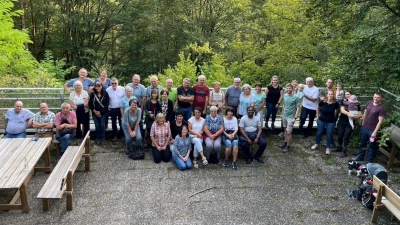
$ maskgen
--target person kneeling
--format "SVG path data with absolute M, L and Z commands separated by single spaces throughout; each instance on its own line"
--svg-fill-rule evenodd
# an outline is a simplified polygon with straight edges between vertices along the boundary
M 191 141 L 188 134 L 188 129 L 186 125 L 183 125 L 180 129 L 180 130 L 179 134 L 175 137 L 174 145 L 175 147 L 173 151 L 173 160 L 175 164 L 179 170 L 183 171 L 186 169 L 191 169 L 193 165 L 189 156 L 191 151 Z

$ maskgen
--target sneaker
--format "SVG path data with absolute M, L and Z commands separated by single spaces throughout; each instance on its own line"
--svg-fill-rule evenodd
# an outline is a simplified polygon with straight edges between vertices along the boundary
M 271 130 L 275 130 L 275 126 L 273 122 L 271 125 Z
M 197 161 L 195 161 L 193 162 L 194 168 L 198 168 L 199 167 Z
M 326 148 L 326 155 L 330 155 L 330 149 L 328 148 Z
M 225 160 L 223 165 L 224 167 L 228 167 L 229 165 L 229 161 L 227 160 Z
M 116 142 L 117 141 L 117 137 L 113 137 L 112 142 Z
M 318 144 L 314 144 L 311 148 L 311 150 L 316 150 L 318 146 Z
M 238 168 L 237 164 L 238 163 L 234 162 L 232 164 L 234 170 L 237 170 Z
M 246 164 L 251 164 L 253 160 L 252 158 L 248 158 L 246 161 Z
M 265 123 L 265 128 L 268 130 L 269 129 L 268 122 Z
M 264 164 L 264 163 L 263 159 L 259 158 L 254 158 L 255 160 L 262 164 Z
M 306 135 L 305 133 L 303 136 L 303 139 L 307 139 L 308 137 L 307 133 Z
M 282 150 L 282 153 L 288 153 L 290 149 L 290 147 L 289 146 L 285 146 Z
M 351 159 L 354 161 L 363 161 L 363 158 L 362 158 L 358 156 Z
M 336 148 L 337 147 L 334 141 L 332 141 L 331 148 Z
M 282 143 L 278 146 L 282 149 L 286 147 L 287 146 L 287 142 L 284 142 Z
M 205 158 L 207 157 L 203 157 L 202 159 L 203 163 L 203 165 L 207 165 L 208 163 L 207 159 Z
M 342 150 L 342 146 L 338 146 L 331 151 L 333 152 L 341 152 Z

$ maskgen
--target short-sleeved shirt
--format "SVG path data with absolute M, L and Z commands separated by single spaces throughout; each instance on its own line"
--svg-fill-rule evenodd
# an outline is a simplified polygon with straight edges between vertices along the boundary
M 210 115 L 208 115 L 205 120 L 204 126 L 207 126 L 209 131 L 212 133 L 216 133 L 219 129 L 220 131 L 221 126 L 223 126 L 224 122 L 222 117 L 218 115 L 214 118 Z
M 365 108 L 366 112 L 365 119 L 364 117 L 363 127 L 369 130 L 375 130 L 376 126 L 377 125 L 379 121 L 379 117 L 386 117 L 386 110 L 383 104 L 382 103 L 378 105 L 373 105 L 373 101 L 371 101 L 367 103 Z
M 204 118 L 200 117 L 200 121 L 197 121 L 195 117 L 194 116 L 192 117 L 187 121 L 192 124 L 192 130 L 195 132 L 200 133 L 203 129 L 204 124 L 205 120 Z
M 256 99 L 251 93 L 250 95 L 246 97 L 244 94 L 245 93 L 241 93 L 239 100 L 240 101 L 239 114 L 243 116 L 243 115 L 247 115 L 247 109 L 251 104 L 255 104 L 256 103 Z
M 193 86 L 194 94 L 194 107 L 198 107 L 202 109 L 204 109 L 205 108 L 206 98 L 207 97 L 210 95 L 210 91 L 208 86 L 204 85 L 202 87 L 198 84 L 197 84 Z
M 181 95 L 185 97 L 189 97 L 194 95 L 194 91 L 193 88 L 189 87 L 187 90 L 187 91 L 182 87 L 184 86 L 181 86 L 177 88 L 178 97 L 180 95 Z M 178 106 L 183 108 L 187 108 L 191 107 L 191 104 L 189 102 L 185 102 L 179 101 L 179 98 L 178 100 Z
M 225 117 L 223 118 L 224 122 L 224 130 L 226 131 L 231 130 L 233 131 L 238 130 L 238 125 L 237 118 L 233 116 L 232 119 L 229 120 Z
M 275 88 L 271 85 L 267 86 L 268 91 L 268 95 L 266 97 L 266 102 L 272 104 L 276 105 L 279 101 L 281 93 L 281 92 L 283 89 L 279 84 L 277 88 Z
M 126 125 L 129 124 L 130 127 L 133 128 L 137 125 L 135 124 L 140 121 L 141 115 L 141 109 L 139 108 L 138 107 L 135 114 L 131 114 L 130 112 L 130 108 L 126 108 L 124 111 L 123 123 Z
M 99 80 L 101 79 L 97 78 L 96 78 L 94 83 L 100 82 L 101 83 L 102 83 L 103 89 L 105 90 L 109 87 L 111 86 L 111 80 L 108 78 L 107 77 L 105 83 L 103 83 Z
M 43 116 L 41 112 L 39 111 L 40 112 L 36 113 L 33 119 L 33 122 L 36 122 L 42 124 L 47 123 L 54 124 L 55 122 L 55 114 L 53 112 L 49 111 L 48 111 L 46 115 Z M 53 131 L 53 128 L 46 129 L 44 128 L 37 128 L 37 132 L 49 132 Z
M 303 92 L 303 96 L 305 95 L 310 96 L 315 99 L 318 99 L 319 95 L 319 89 L 315 86 L 311 87 L 305 86 Z M 304 97 L 303 98 L 303 104 L 302 102 L 303 107 L 304 107 L 311 110 L 316 110 L 318 106 L 318 100 L 314 102 L 311 101 Z
M 289 94 L 285 94 L 283 99 L 284 105 L 284 114 L 283 114 L 285 118 L 291 119 L 295 118 L 296 111 L 298 106 L 299 106 L 299 100 L 298 96 L 294 94 L 290 95 Z
M 239 101 L 240 95 L 242 91 L 241 92 L 241 87 L 238 87 L 237 89 L 232 85 L 233 86 L 229 86 L 227 90 L 226 89 L 225 97 L 227 100 L 226 104 L 228 105 L 226 106 L 237 107 L 239 103 Z
M 125 109 L 129 108 L 129 104 L 130 100 L 135 99 L 137 100 L 138 99 L 134 96 L 129 97 L 131 98 L 127 98 L 126 96 L 122 98 L 120 104 L 120 108 L 122 108 L 125 113 Z
M 349 118 L 346 114 L 342 113 L 341 113 L 339 117 L 338 122 L 349 124 Z M 349 111 L 348 108 L 348 106 L 344 104 L 343 99 L 340 103 L 340 107 L 345 107 L 343 108 L 347 111 Z M 360 106 L 359 104 L 358 106 L 358 110 L 356 110 L 360 112 L 361 111 Z
M 319 97 L 326 97 L 329 89 L 328 88 L 324 88 L 320 90 L 319 93 Z M 332 87 L 332 89 L 330 89 L 334 92 L 334 96 L 336 96 L 336 88 Z
M 156 120 L 152 125 L 150 133 L 150 137 L 153 137 L 158 144 L 160 146 L 164 146 L 168 140 L 168 136 L 170 135 L 170 128 L 169 123 L 166 123 L 166 121 L 163 125 L 159 125 Z M 154 144 L 151 145 L 155 146 Z
M 151 85 L 147 87 L 146 92 L 146 96 L 147 98 L 151 98 L 151 92 L 155 89 L 157 89 L 158 94 L 160 94 L 160 93 L 163 89 L 163 87 L 159 85 L 156 87 L 156 88 Z
M 82 93 L 78 96 L 75 91 L 71 92 L 69 100 L 74 101 L 72 102 L 76 105 L 80 105 L 84 104 L 85 100 L 88 98 L 89 98 L 88 92 L 87 92 L 84 90 L 82 90 Z M 85 112 L 88 112 L 89 110 L 89 108 L 87 107 L 85 107 Z
M 22 109 L 19 113 L 16 113 L 14 108 L 10 109 L 8 109 L 5 115 L 5 119 L 9 120 L 8 121 L 7 125 L 6 132 L 10 134 L 19 134 L 25 132 L 28 124 L 28 120 L 35 116 L 34 115 L 31 111 L 26 109 Z
M 178 156 L 180 155 L 185 158 L 189 150 L 191 150 L 191 138 L 188 137 L 184 138 L 183 138 L 178 135 L 177 135 L 174 140 L 174 144 L 175 148 L 174 148 L 172 153 L 174 156 Z
M 259 118 L 255 116 L 254 116 L 250 119 L 247 114 L 240 119 L 239 126 L 243 128 L 245 132 L 254 132 L 258 131 L 258 127 L 261 127 L 261 122 Z
M 220 105 L 223 103 L 223 100 L 225 97 L 224 93 L 221 89 L 218 93 L 213 90 L 211 91 L 210 92 L 210 96 L 209 96 L 213 104 L 214 103 Z
M 76 114 L 74 111 L 70 111 L 66 117 L 64 117 L 70 124 L 75 124 L 77 123 L 77 119 Z M 61 112 L 58 112 L 55 117 L 55 124 L 56 126 L 60 126 L 61 124 L 61 120 L 63 117 L 63 116 Z M 58 130 L 57 133 L 59 132 Z
M 180 126 L 177 125 L 175 120 L 173 121 L 172 121 L 170 125 L 171 133 L 172 138 L 175 138 L 179 133 L 180 129 L 183 125 L 188 126 L 187 121 L 183 120 L 182 123 L 182 125 Z
M 256 100 L 255 105 L 255 109 L 257 110 L 260 106 L 262 103 L 262 102 L 266 97 L 265 92 L 260 92 L 259 94 L 255 91 L 253 89 L 252 93 Z
M 109 102 L 109 108 L 113 109 L 118 108 L 120 108 L 122 98 L 125 96 L 125 88 L 120 86 L 118 86 L 115 90 L 111 87 L 107 88 L 106 90 L 109 96 L 110 101 Z
M 146 94 L 146 89 L 142 84 L 138 84 L 136 87 L 132 84 L 134 83 L 128 83 L 127 86 L 131 87 L 133 89 L 132 94 L 134 96 L 138 99 L 139 103 L 138 107 L 141 107 L 142 99 L 147 97 Z
M 339 104 L 336 102 L 335 102 L 331 104 L 326 103 L 328 102 L 323 101 L 319 102 L 319 109 L 320 107 L 319 114 L 319 120 L 326 123 L 335 123 L 336 121 L 335 110 L 339 109 Z
M 168 99 L 172 101 L 172 102 L 174 105 L 178 97 L 177 90 L 176 88 L 173 88 L 167 92 L 169 93 L 168 95 Z
M 89 78 L 85 78 L 82 82 L 83 86 L 83 90 L 84 90 L 88 92 L 89 91 L 89 87 L 93 86 L 96 84 Z M 78 78 L 74 78 L 76 79 L 71 79 L 67 84 L 68 87 L 73 87 L 74 83 L 78 80 L 80 79 Z

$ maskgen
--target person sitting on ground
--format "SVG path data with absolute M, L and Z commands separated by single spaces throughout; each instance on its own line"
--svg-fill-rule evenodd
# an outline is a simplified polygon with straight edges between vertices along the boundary
M 171 136 L 170 145 L 170 149 L 173 153 L 175 147 L 174 144 L 174 138 L 178 135 L 179 135 L 180 130 L 183 125 L 188 126 L 187 120 L 186 122 L 184 119 L 184 115 L 182 111 L 177 111 L 176 114 L 176 119 L 170 124 Z
M 55 117 L 56 134 L 56 138 L 61 144 L 61 151 L 60 158 L 66 150 L 71 144 L 71 139 L 75 137 L 75 130 L 77 127 L 77 119 L 76 114 L 75 112 L 70 110 L 71 108 L 70 104 L 64 102 L 61 106 L 61 112 L 58 112 Z
M 193 163 L 195 168 L 198 168 L 197 158 L 200 153 L 201 158 L 203 162 L 203 166 L 208 164 L 208 162 L 206 158 L 203 153 L 203 145 L 202 147 L 204 128 L 203 130 L 205 119 L 201 117 L 201 108 L 195 108 L 194 111 L 194 116 L 189 119 L 188 123 L 189 131 L 191 136 L 192 142 L 193 145 L 194 143 L 193 157 L 194 155 Z
M 233 156 L 232 165 L 233 169 L 237 170 L 238 169 L 237 165 L 238 147 L 238 140 L 239 142 L 238 133 L 238 123 L 237 119 L 234 115 L 234 109 L 231 107 L 226 107 L 226 116 L 223 118 L 224 122 L 224 132 L 223 130 L 224 135 L 222 136 L 224 145 L 226 146 L 225 155 L 224 167 L 228 167 L 229 165 L 229 156 L 231 155 L 231 151 Z M 232 153 L 232 149 L 233 147 L 233 151 Z
M 206 147 L 206 159 L 209 161 L 212 149 L 216 152 L 217 158 L 217 163 L 218 165 L 220 156 L 221 148 L 221 133 L 222 135 L 224 129 L 223 124 L 223 120 L 217 113 L 218 108 L 215 106 L 211 106 L 210 109 L 210 115 L 207 116 L 205 120 L 204 127 L 203 139 L 205 139 Z
M 240 132 L 241 134 L 239 138 L 242 149 L 246 155 L 247 159 L 245 164 L 251 164 L 254 159 L 260 163 L 264 163 L 261 157 L 267 146 L 267 142 L 263 139 L 262 134 L 262 129 L 260 120 L 254 116 L 255 111 L 254 107 L 251 106 L 247 108 L 247 115 L 241 118 L 239 125 Z M 251 154 L 250 147 L 254 144 L 258 144 L 259 146 L 257 151 L 255 155 Z
M 136 138 L 136 146 L 138 147 L 142 147 L 142 140 L 141 129 L 139 129 L 140 120 L 141 116 L 141 110 L 138 106 L 138 100 L 132 98 L 129 102 L 129 107 L 125 109 L 124 113 L 122 114 L 124 115 L 123 120 L 124 127 L 123 128 L 125 139 L 126 154 L 128 154 L 131 148 L 133 138 Z
M 349 113 L 353 114 L 354 115 L 358 115 L 359 113 L 359 108 L 360 104 L 355 95 L 351 95 L 349 99 L 346 100 L 348 101 L 343 101 L 343 104 L 347 106 L 348 108 Z M 354 130 L 354 119 L 349 117 L 349 122 L 353 130 Z
M 45 103 L 41 103 L 40 106 L 40 112 L 36 113 L 33 119 L 33 128 L 37 128 L 37 133 L 36 131 L 35 137 L 43 138 L 48 137 L 52 138 L 54 134 L 53 130 L 55 121 L 55 114 L 52 112 L 48 110 L 48 105 Z
M 32 123 L 34 115 L 30 110 L 24 109 L 23 108 L 23 103 L 20 101 L 16 101 L 14 105 L 14 108 L 10 109 L 8 109 L 5 115 L 5 119 L 8 120 L 7 126 L 6 129 L 6 134 L 3 138 L 26 138 L 26 128 L 32 126 Z
M 168 162 L 170 161 L 171 157 L 171 152 L 169 148 L 169 141 L 171 137 L 171 133 L 169 123 L 165 122 L 165 117 L 163 113 L 158 113 L 156 117 L 156 121 L 152 124 L 150 133 L 150 137 L 152 142 L 152 148 L 153 158 L 155 163 L 160 163 L 161 161 Z
M 174 145 L 175 147 L 172 153 L 172 158 L 175 164 L 179 170 L 183 171 L 187 169 L 191 169 L 193 165 L 189 156 L 190 156 L 191 148 L 191 139 L 189 136 L 188 128 L 186 125 L 182 125 L 180 128 L 179 136 L 178 134 L 175 138 Z

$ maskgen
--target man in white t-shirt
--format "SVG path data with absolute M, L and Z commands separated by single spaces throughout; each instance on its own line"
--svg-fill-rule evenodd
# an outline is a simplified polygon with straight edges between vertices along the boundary
M 315 85 L 314 87 L 313 78 L 307 76 L 306 81 L 306 86 L 305 86 L 303 91 L 304 95 L 302 105 L 302 109 L 300 118 L 300 122 L 299 129 L 302 130 L 303 126 L 304 125 L 308 115 L 309 121 L 306 130 L 303 130 L 303 137 L 306 138 L 311 134 L 312 129 L 314 120 L 316 116 L 316 110 L 318 106 L 319 90 Z
M 106 90 L 109 96 L 109 113 L 111 117 L 113 134 L 113 138 L 112 141 L 115 142 L 123 136 L 122 123 L 120 107 L 120 103 L 122 99 L 125 95 L 125 88 L 118 85 L 118 79 L 116 78 L 111 78 L 111 84 L 112 86 L 107 88 Z M 117 124 L 117 120 L 119 125 L 120 129 L 118 132 Z

